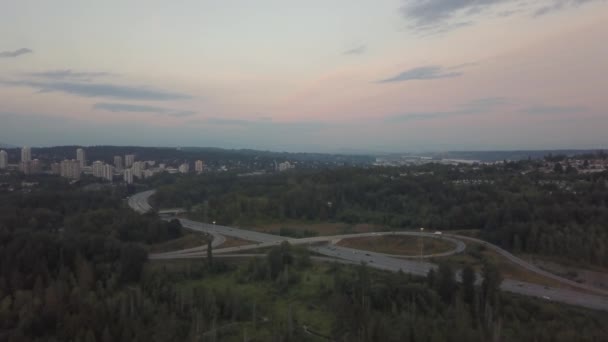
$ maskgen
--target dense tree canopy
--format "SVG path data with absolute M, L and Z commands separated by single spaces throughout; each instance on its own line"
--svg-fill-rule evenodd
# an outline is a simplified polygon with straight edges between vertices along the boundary
M 241 177 L 231 174 L 212 175 L 201 177 L 184 177 L 171 184 L 159 184 L 159 190 L 153 199 L 158 206 L 182 206 L 190 209 L 196 218 L 226 224 L 249 225 L 261 222 L 290 220 L 321 221 L 338 221 L 350 223 L 373 223 L 396 229 L 427 227 L 434 230 L 479 229 L 483 238 L 515 251 L 567 257 L 574 260 L 608 266 L 608 231 L 605 225 L 608 220 L 608 198 L 607 175 L 603 173 L 588 175 L 566 174 L 545 174 L 537 171 L 534 162 L 520 162 L 491 166 L 446 166 L 431 164 L 419 167 L 399 168 L 350 168 L 315 171 L 292 172 L 256 177 Z

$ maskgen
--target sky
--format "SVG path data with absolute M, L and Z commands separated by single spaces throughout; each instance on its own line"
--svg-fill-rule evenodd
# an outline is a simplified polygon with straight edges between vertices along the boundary
M 525 149 L 608 148 L 608 0 L 314 0 L 302 1 L 266 0 L 180 0 L 109 0 L 92 2 L 77 0 L 2 0 L 0 15 L 0 143 L 35 146 L 72 145 L 205 146 L 315 152 L 382 152 Z

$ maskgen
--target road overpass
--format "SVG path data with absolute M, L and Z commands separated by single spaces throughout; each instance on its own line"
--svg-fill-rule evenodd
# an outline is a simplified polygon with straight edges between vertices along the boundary
M 310 250 L 340 262 L 352 264 L 366 263 L 369 267 L 390 271 L 401 271 L 421 276 L 427 276 L 429 270 L 438 267 L 430 262 L 419 260 L 414 261 L 395 256 L 343 247 L 330 244 L 338 240 L 356 237 L 391 235 L 407 235 L 417 237 L 439 238 L 430 233 L 408 232 L 380 232 L 357 234 L 348 234 L 332 236 L 322 236 L 298 239 L 284 237 L 237 228 L 199 222 L 186 219 L 179 219 L 185 228 L 209 234 L 213 237 L 213 247 L 222 246 L 224 235 L 254 242 L 249 245 L 214 249 L 214 255 L 227 256 L 231 253 L 247 251 L 279 245 L 284 241 L 294 245 L 308 245 Z M 512 262 L 530 271 L 551 279 L 561 284 L 567 288 L 557 288 L 509 279 L 505 279 L 501 285 L 502 290 L 523 295 L 535 297 L 598 310 L 608 311 L 608 292 L 585 284 L 580 284 L 545 271 L 517 257 L 497 246 L 475 238 L 453 234 L 443 234 L 443 238 L 453 242 L 456 247 L 440 256 L 452 255 L 464 251 L 466 247 L 464 241 L 479 243 L 495 251 Z M 177 259 L 200 258 L 206 257 L 206 245 L 187 249 L 150 255 L 150 259 Z M 129 206 L 140 213 L 144 213 L 152 209 L 147 200 L 154 194 L 154 190 L 136 194 L 128 199 Z M 576 291 L 569 288 L 576 288 L 587 291 L 587 293 Z M 425 255 L 421 258 L 438 257 L 438 255 Z M 478 273 L 477 278 L 482 279 Z

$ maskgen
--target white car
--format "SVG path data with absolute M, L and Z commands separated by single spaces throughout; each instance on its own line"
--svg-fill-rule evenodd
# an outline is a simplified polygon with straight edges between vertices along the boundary
M 439 231 L 435 231 L 434 234 L 437 235 L 442 235 L 442 232 Z

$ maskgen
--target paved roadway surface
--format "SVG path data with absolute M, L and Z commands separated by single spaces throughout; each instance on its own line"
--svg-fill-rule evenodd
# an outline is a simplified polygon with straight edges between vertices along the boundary
M 152 196 L 155 192 L 155 190 L 150 190 L 135 194 L 128 198 L 128 204 L 131 208 L 137 212 L 142 214 L 148 212 L 153 208 L 149 204 L 148 200 L 150 196 Z
M 222 235 L 234 237 L 255 242 L 251 245 L 214 249 L 214 255 L 221 256 L 225 253 L 239 252 L 278 245 L 284 241 L 294 244 L 308 244 L 311 250 L 340 262 L 352 264 L 366 263 L 370 267 L 391 271 L 401 271 L 417 275 L 424 276 L 437 265 L 428 262 L 414 261 L 383 254 L 326 244 L 328 242 L 335 242 L 345 238 L 394 234 L 433 237 L 433 233 L 395 232 L 352 234 L 332 236 L 324 236 L 300 239 L 289 238 L 231 227 L 202 223 L 184 219 L 179 219 L 186 228 L 211 234 L 216 239 L 220 240 Z M 446 254 L 461 253 L 465 247 L 463 240 L 481 243 L 494 250 L 513 262 L 528 270 L 550 278 L 568 286 L 581 288 L 601 295 L 583 293 L 569 289 L 555 288 L 509 279 L 505 279 L 501 285 L 503 290 L 519 294 L 541 298 L 550 301 L 556 301 L 589 308 L 608 311 L 608 292 L 597 288 L 575 282 L 552 274 L 536 267 L 500 248 L 484 241 L 464 236 L 445 233 L 443 238 L 456 241 L 455 248 Z M 206 256 L 206 246 L 202 246 L 183 250 L 150 255 L 151 259 L 199 258 Z M 151 210 L 147 199 L 155 192 L 152 190 L 136 194 L 129 199 L 128 203 L 135 210 L 141 213 Z M 249 254 L 234 255 L 235 258 L 244 257 Z

